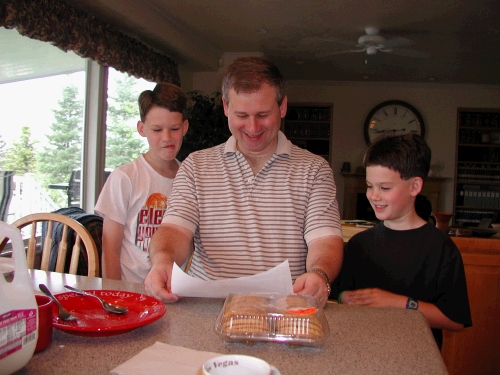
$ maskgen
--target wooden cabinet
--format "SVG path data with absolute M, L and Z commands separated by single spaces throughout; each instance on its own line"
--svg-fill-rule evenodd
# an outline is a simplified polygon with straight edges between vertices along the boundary
M 492 217 L 495 213 L 500 211 L 500 109 L 489 110 L 485 109 L 458 109 L 458 120 L 456 158 L 456 170 L 454 208 L 454 226 L 476 226 L 484 218 Z
M 480 375 L 500 374 L 500 356 L 498 352 L 500 348 L 500 326 L 499 322 L 500 312 L 500 235 L 496 234 L 493 238 L 452 237 L 460 251 L 464 262 L 467 281 L 469 300 L 471 308 L 473 326 L 458 332 L 443 332 L 444 339 L 442 350 L 443 358 L 451 375 L 467 375 L 471 374 Z
M 331 147 L 330 136 L 333 107 L 331 104 L 321 104 L 303 103 L 293 104 L 289 103 L 287 113 L 282 125 L 282 130 L 290 141 L 296 145 L 323 157 L 330 162 Z

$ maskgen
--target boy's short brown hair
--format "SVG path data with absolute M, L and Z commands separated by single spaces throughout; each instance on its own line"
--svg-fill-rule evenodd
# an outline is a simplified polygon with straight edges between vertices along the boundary
M 168 83 L 161 83 L 156 85 L 153 90 L 146 90 L 141 93 L 138 99 L 139 108 L 141 121 L 144 122 L 147 114 L 153 105 L 156 105 L 167 109 L 172 112 L 181 112 L 184 121 L 187 118 L 185 113 L 187 106 L 187 97 L 183 91 L 178 86 Z
M 403 180 L 407 180 L 413 177 L 421 177 L 424 181 L 429 172 L 431 159 L 431 150 L 424 139 L 416 134 L 411 133 L 403 135 L 391 135 L 378 138 L 370 145 L 365 154 L 363 163 L 365 168 L 371 166 L 383 166 L 399 173 Z

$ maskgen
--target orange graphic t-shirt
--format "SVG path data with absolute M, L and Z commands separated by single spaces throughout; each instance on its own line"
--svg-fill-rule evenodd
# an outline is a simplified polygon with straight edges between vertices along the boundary
M 152 193 L 147 199 L 145 204 L 139 212 L 137 220 L 136 245 L 145 252 L 148 252 L 149 244 L 154 233 L 161 223 L 165 211 L 167 207 L 167 198 L 164 194 L 158 193 Z

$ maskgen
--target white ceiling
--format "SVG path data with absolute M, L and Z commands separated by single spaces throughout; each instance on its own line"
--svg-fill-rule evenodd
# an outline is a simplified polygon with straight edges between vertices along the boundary
M 49 44 L 21 36 L 16 30 L 11 30 L 0 27 L 0 84 L 5 83 L 30 79 L 74 72 L 85 70 L 85 60 L 70 51 L 67 53 Z
M 222 53 L 259 52 L 275 61 L 288 79 L 348 81 L 393 81 L 486 84 L 500 84 L 500 1 L 494 0 L 222 0 L 65 0 L 110 23 L 124 32 L 173 57 L 180 64 L 196 71 L 216 71 Z M 410 39 L 413 45 L 405 48 L 429 54 L 428 58 L 416 58 L 380 52 L 373 56 L 362 53 L 336 53 L 353 49 L 367 26 L 379 27 L 381 35 L 388 39 L 399 37 Z

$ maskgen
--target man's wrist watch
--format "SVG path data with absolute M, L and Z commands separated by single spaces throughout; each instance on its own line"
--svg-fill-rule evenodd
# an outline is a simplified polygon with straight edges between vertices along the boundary
M 411 297 L 409 297 L 407 301 L 406 308 L 407 309 L 417 310 L 418 308 L 418 301 L 414 299 Z
M 327 274 L 322 270 L 318 268 L 313 268 L 315 269 L 311 269 L 310 272 L 314 272 L 319 274 L 325 279 L 328 293 L 329 295 L 331 291 L 331 287 L 329 278 Z

